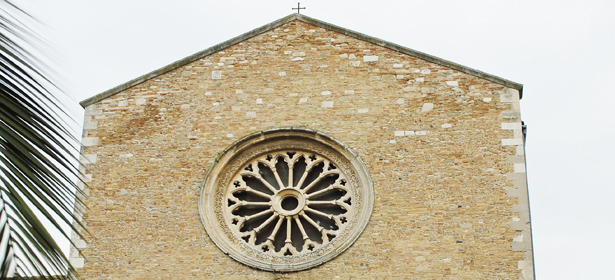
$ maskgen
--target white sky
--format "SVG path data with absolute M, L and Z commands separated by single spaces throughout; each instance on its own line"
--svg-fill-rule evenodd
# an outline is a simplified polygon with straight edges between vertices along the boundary
M 520 83 L 524 84 L 524 97 L 521 102 L 522 118 L 528 126 L 527 151 L 527 170 L 530 196 L 536 272 L 537 279 L 615 279 L 615 270 L 611 269 L 615 247 L 615 206 L 612 201 L 615 196 L 615 150 L 613 144 L 615 137 L 615 66 L 615 0 L 558 1 L 532 0 L 505 0 L 359 1 L 305 0 L 300 4 L 308 8 L 301 12 L 308 16 L 401 45 Z M 180 59 L 290 14 L 298 2 L 285 0 L 239 1 L 179 0 L 171 1 L 149 0 L 116 0 L 94 1 L 72 0 L 40 1 L 23 1 L 23 7 L 48 26 L 39 32 L 53 43 L 60 55 L 54 58 L 70 87 L 74 100 L 72 105 L 75 119 L 82 120 L 83 114 L 77 102 Z

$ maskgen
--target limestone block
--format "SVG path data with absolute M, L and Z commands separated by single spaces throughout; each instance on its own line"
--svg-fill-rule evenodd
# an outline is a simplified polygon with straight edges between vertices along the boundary
M 93 177 L 92 178 L 92 174 L 84 174 L 80 175 L 82 181 L 86 183 L 91 182 Z
M 87 147 L 94 146 L 95 146 L 99 144 L 99 138 L 97 137 L 84 137 L 81 142 L 83 144 L 81 145 Z
M 523 144 L 523 140 L 521 139 L 513 138 L 515 139 L 502 139 L 502 146 L 508 146 L 521 145 Z
M 525 242 L 513 242 L 512 245 L 512 250 L 515 251 L 526 251 L 531 250 L 532 246 L 531 247 L 531 242 L 527 241 Z
M 84 266 L 84 258 L 70 258 L 70 262 L 73 267 L 76 268 L 83 268 Z
M 519 122 L 515 122 L 511 123 L 502 123 L 501 126 L 503 130 L 514 130 L 516 129 L 521 130 L 522 128 L 522 124 Z
M 332 108 L 334 104 L 334 101 L 323 101 L 321 105 L 321 107 L 326 108 Z
M 85 108 L 85 113 L 84 111 L 85 116 L 95 116 L 102 115 L 102 110 L 98 109 L 97 110 L 96 104 L 93 104 L 86 107 Z
M 422 112 L 429 112 L 433 110 L 434 108 L 434 104 L 432 103 L 424 103 L 422 107 Z
M 520 113 L 516 111 L 505 111 L 501 113 L 502 118 L 506 119 L 510 121 L 511 120 L 520 118 Z
M 523 163 L 515 163 L 514 166 L 514 172 L 517 173 L 525 173 L 525 164 Z
M 84 165 L 87 164 L 92 164 L 96 163 L 97 159 L 97 154 L 82 154 L 80 157 L 80 163 Z
M 98 122 L 89 120 L 85 120 L 87 121 L 84 121 L 84 125 L 83 128 L 84 130 L 89 129 L 96 129 L 98 126 Z
M 218 79 L 222 79 L 222 71 L 212 71 L 212 79 L 216 80 Z
M 74 244 L 76 248 L 82 249 L 87 247 L 87 243 L 85 241 L 80 239 L 81 240 L 74 241 Z
M 364 56 L 363 59 L 364 62 L 377 62 L 379 58 L 377 57 L 379 56 Z

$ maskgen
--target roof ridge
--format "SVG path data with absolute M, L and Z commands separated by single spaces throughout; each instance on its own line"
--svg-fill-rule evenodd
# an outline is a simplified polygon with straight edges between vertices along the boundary
M 336 32 L 383 47 L 434 63 L 474 76 L 499 84 L 519 90 L 521 98 L 522 94 L 523 85 L 497 76 L 493 75 L 443 59 L 374 37 L 370 36 L 300 14 L 294 13 L 287 16 L 257 28 L 184 58 L 112 88 L 80 102 L 80 105 L 84 108 L 99 101 L 132 87 L 185 65 L 244 41 L 288 23 L 297 20 Z

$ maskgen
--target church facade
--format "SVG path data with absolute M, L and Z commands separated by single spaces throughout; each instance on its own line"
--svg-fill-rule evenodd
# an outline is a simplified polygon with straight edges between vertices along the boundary
M 128 82 L 80 103 L 85 109 L 81 170 L 85 174 L 86 210 L 81 220 L 89 232 L 87 242 L 75 237 L 70 259 L 82 278 L 87 279 L 298 279 L 533 279 L 533 258 L 525 166 L 523 126 L 519 106 L 523 85 L 295 13 Z

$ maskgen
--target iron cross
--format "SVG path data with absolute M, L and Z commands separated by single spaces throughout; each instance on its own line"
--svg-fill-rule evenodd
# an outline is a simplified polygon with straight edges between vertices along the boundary
M 300 7 L 300 2 L 298 2 L 297 8 L 292 8 L 292 10 L 297 10 L 297 13 L 300 14 L 300 10 L 303 9 L 307 9 L 304 7 Z

